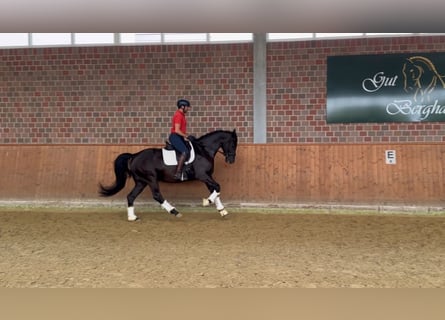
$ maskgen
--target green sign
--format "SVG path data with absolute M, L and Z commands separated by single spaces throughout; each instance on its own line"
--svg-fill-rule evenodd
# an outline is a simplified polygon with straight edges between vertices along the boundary
M 364 55 L 354 56 L 334 56 L 328 57 L 327 64 L 327 123 L 377 122 L 414 122 L 445 121 L 445 53 L 416 53 L 414 54 Z

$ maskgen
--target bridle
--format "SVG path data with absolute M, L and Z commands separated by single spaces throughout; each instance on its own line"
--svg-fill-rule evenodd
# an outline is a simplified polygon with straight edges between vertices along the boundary
M 218 149 L 217 152 L 222 154 L 225 158 L 234 157 L 235 157 L 236 153 L 234 152 L 230 152 L 226 154 L 223 150 L 221 152 L 222 147 Z

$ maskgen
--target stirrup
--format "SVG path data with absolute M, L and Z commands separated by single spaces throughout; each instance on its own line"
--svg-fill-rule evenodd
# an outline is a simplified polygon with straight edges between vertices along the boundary
M 184 171 L 182 172 L 174 175 L 174 179 L 177 181 L 184 181 L 188 180 L 188 176 Z

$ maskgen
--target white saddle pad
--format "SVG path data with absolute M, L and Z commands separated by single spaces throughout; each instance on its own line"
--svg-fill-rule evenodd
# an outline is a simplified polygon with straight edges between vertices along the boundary
M 162 152 L 163 158 L 165 165 L 177 165 L 176 151 L 174 150 L 168 150 L 164 148 L 162 148 Z M 190 155 L 189 159 L 185 162 L 185 164 L 189 164 L 193 162 L 195 158 L 195 154 L 193 146 L 191 143 L 192 142 L 188 142 L 191 148 Z

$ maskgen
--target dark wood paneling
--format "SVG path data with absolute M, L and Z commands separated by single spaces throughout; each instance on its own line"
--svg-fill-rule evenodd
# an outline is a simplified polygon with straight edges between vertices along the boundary
M 223 155 L 217 154 L 215 163 L 216 167 L 214 177 L 221 184 L 223 201 L 240 202 L 292 203 L 317 202 L 383 204 L 441 204 L 445 199 L 443 182 L 445 177 L 444 162 L 445 146 L 441 144 L 357 145 L 344 145 L 247 144 L 239 146 L 236 162 L 231 165 L 225 163 Z M 2 171 L 0 178 L 0 199 L 46 200 L 57 199 L 99 199 L 97 192 L 98 183 L 110 184 L 114 181 L 113 161 L 121 152 L 136 152 L 148 146 L 138 145 L 127 146 L 115 145 L 0 145 L 0 164 Z M 205 186 L 198 182 L 188 182 L 181 185 L 161 183 L 162 192 L 170 200 L 198 201 L 209 194 Z M 397 151 L 397 165 L 385 165 L 385 152 L 389 148 Z M 124 200 L 133 184 L 129 179 L 126 189 L 114 198 Z M 151 199 L 151 194 L 147 189 L 141 198 Z

